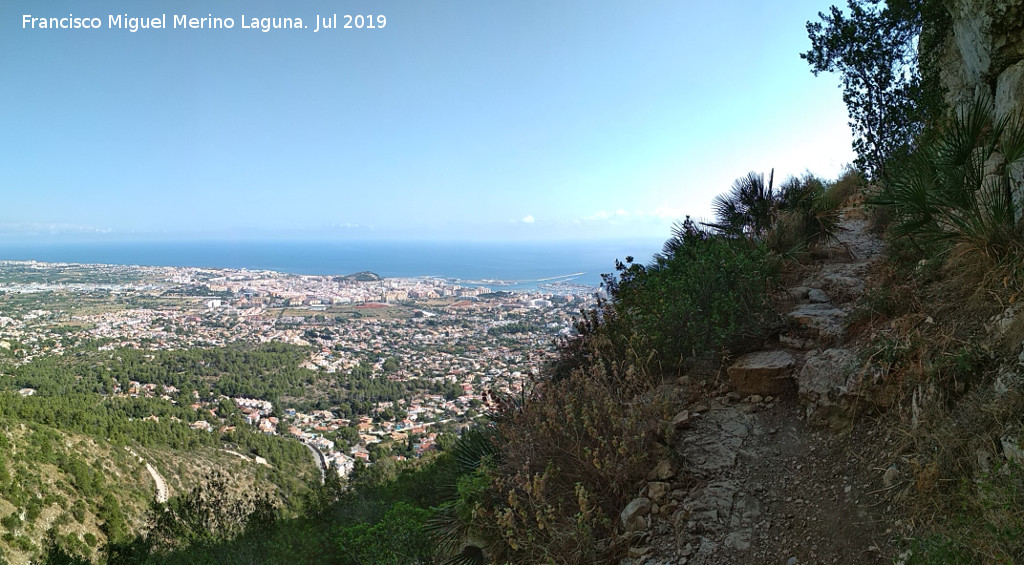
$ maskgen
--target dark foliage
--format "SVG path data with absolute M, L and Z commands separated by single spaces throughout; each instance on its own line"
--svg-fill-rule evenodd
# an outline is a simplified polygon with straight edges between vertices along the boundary
M 889 158 L 906 152 L 929 121 L 941 114 L 941 97 L 933 61 L 919 61 L 917 39 L 922 38 L 924 47 L 931 47 L 925 53 L 938 53 L 935 29 L 946 25 L 947 17 L 940 1 L 932 0 L 895 0 L 882 5 L 876 0 L 848 0 L 845 11 L 833 5 L 827 13 L 819 13 L 820 21 L 806 23 L 812 49 L 800 55 L 810 64 L 813 73 L 838 72 L 842 78 L 843 99 L 847 106 L 855 138 L 853 147 L 858 156 L 856 164 L 874 180 L 883 178 Z
M 994 266 L 1003 265 L 1012 271 L 1001 275 L 1017 277 L 1022 264 L 1020 256 L 1024 249 L 1024 211 L 1014 199 L 1013 191 L 1019 189 L 1020 181 L 1014 178 L 1015 172 L 1024 166 L 1024 127 L 1019 120 L 995 117 L 991 100 L 981 98 L 959 109 L 955 118 L 928 134 L 914 153 L 901 161 L 884 190 L 875 200 L 877 204 L 888 207 L 895 218 L 890 230 L 894 238 L 907 238 L 939 251 L 953 248 L 985 258 Z

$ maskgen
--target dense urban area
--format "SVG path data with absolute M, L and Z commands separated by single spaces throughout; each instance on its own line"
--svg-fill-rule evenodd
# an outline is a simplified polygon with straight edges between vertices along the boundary
M 550 358 L 555 336 L 571 331 L 573 316 L 593 301 L 596 288 L 563 282 L 528 291 L 504 291 L 437 278 L 383 279 L 369 272 L 345 276 L 303 276 L 253 270 L 67 264 L 8 261 L 0 263 L 0 351 L 8 359 L 4 386 L 17 386 L 22 397 L 39 392 L 19 369 L 45 358 L 108 352 L 121 358 L 129 351 L 153 352 L 144 358 L 157 364 L 155 353 L 194 350 L 281 347 L 300 354 L 297 370 L 304 372 L 302 385 L 285 390 L 275 386 L 247 387 L 264 395 L 232 393 L 220 383 L 231 378 L 230 374 L 206 381 L 147 380 L 146 375 L 122 372 L 101 387 L 108 396 L 150 397 L 192 408 L 188 426 L 203 433 L 226 433 L 240 420 L 264 433 L 292 437 L 307 444 L 324 467 L 346 476 L 359 459 L 368 464 L 383 458 L 402 460 L 434 449 L 440 432 L 459 432 L 485 412 L 495 395 L 519 395 L 528 377 Z M 365 385 L 354 390 L 351 380 Z M 237 370 L 252 371 L 243 364 Z

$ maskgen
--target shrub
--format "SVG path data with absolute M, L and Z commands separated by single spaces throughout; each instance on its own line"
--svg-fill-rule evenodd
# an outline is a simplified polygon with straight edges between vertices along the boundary
M 773 189 L 773 171 L 766 186 L 763 175 L 751 171 L 747 176 L 736 180 L 730 191 L 715 198 L 713 204 L 716 222 L 708 225 L 723 233 L 734 236 L 746 236 L 760 240 L 775 224 L 778 212 L 778 196 Z
M 688 361 L 706 359 L 727 350 L 738 349 L 747 339 L 760 339 L 767 321 L 766 292 L 778 277 L 765 246 L 750 241 L 707 232 L 688 219 L 675 227 L 673 237 L 667 241 L 661 254 L 647 267 L 636 265 L 620 270 L 619 279 L 606 281 L 613 299 L 615 319 L 611 327 L 622 332 L 629 331 L 639 336 L 636 352 L 653 351 L 661 370 L 670 372 L 684 369 Z M 643 360 L 643 352 L 634 356 Z
M 717 196 L 714 202 L 716 221 L 705 225 L 721 234 L 733 238 L 745 237 L 755 242 L 764 242 L 772 252 L 788 255 L 822 244 L 835 241 L 839 232 L 840 209 L 846 199 L 857 186 L 858 178 L 849 173 L 838 183 L 836 189 L 827 189 L 822 181 L 809 173 L 802 178 L 792 177 L 779 186 L 778 190 L 773 188 L 773 172 L 765 186 L 763 175 L 752 172 L 735 182 L 730 192 Z
M 1024 164 L 1024 129 L 1019 121 L 995 117 L 991 100 L 980 98 L 960 108 L 954 119 L 926 136 L 915 152 L 894 166 L 889 181 L 874 203 L 889 207 L 895 217 L 890 232 L 895 239 L 905 237 L 924 245 L 939 245 L 942 250 L 957 249 L 959 253 L 977 255 L 989 260 L 993 266 L 1007 267 L 1012 271 L 1019 271 L 1024 243 L 1021 205 L 1014 201 L 1013 192 L 1020 189 L 1020 180 L 1015 179 Z
M 777 220 L 766 235 L 766 243 L 770 250 L 783 255 L 791 255 L 821 245 L 836 242 L 839 234 L 842 229 L 840 225 L 840 210 L 845 200 L 845 184 L 842 190 L 834 190 L 826 187 L 823 182 L 812 175 L 808 174 L 801 178 L 792 177 L 780 185 Z
M 430 512 L 398 501 L 383 517 L 381 521 L 372 525 L 364 523 L 342 528 L 336 534 L 334 542 L 341 563 L 347 564 L 376 563 L 383 565 L 407 565 L 421 563 L 432 563 L 432 547 L 429 539 L 422 528 Z
M 488 550 L 493 561 L 519 563 L 592 563 L 615 557 L 615 529 L 618 513 L 635 495 L 660 452 L 657 440 L 661 426 L 668 414 L 665 404 L 642 399 L 637 395 L 652 388 L 652 377 L 630 368 L 620 374 L 609 374 L 600 362 L 586 370 L 579 370 L 563 381 L 543 383 L 523 404 L 507 403 L 497 416 L 494 442 L 499 452 L 486 472 L 491 480 L 489 499 L 475 505 L 477 535 L 489 539 Z
M 22 521 L 17 512 L 16 511 L 0 519 L 0 524 L 9 531 L 13 532 L 22 526 Z
M 827 191 L 830 197 L 841 203 L 846 203 L 855 198 L 867 185 L 867 180 L 857 167 L 847 165 L 837 180 L 827 186 Z
M 605 285 L 611 300 L 600 300 L 596 308 L 583 314 L 576 324 L 577 334 L 558 343 L 559 355 L 552 368 L 554 380 L 565 380 L 573 371 L 603 364 L 609 375 L 621 374 L 631 367 L 643 374 L 679 373 L 699 361 L 714 360 L 717 355 L 745 348 L 753 340 L 760 341 L 770 321 L 766 292 L 778 279 L 778 269 L 765 246 L 740 237 L 733 237 L 704 230 L 688 219 L 675 227 L 673 236 L 649 265 L 636 264 L 628 257 L 626 263 L 616 262 L 617 275 L 605 275 Z

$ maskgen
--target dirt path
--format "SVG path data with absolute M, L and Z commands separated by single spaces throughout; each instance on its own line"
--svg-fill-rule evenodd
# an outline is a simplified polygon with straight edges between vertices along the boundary
M 148 471 L 153 479 L 156 486 L 156 491 L 155 500 L 159 503 L 165 503 L 168 499 L 168 490 L 165 481 L 156 468 L 147 461 L 145 464 Z
M 797 385 L 775 397 L 729 391 L 688 408 L 688 416 L 679 424 L 673 447 L 680 471 L 654 476 L 640 495 L 651 503 L 646 530 L 635 536 L 628 564 L 780 564 L 836 563 L 861 565 L 891 563 L 896 551 L 893 532 L 887 529 L 886 470 L 866 457 L 880 450 L 865 448 L 877 441 L 869 426 L 852 426 L 835 433 L 821 423 L 840 411 L 840 395 L 851 387 L 838 363 L 854 354 L 842 348 L 844 322 L 864 288 L 871 264 L 881 258 L 883 243 L 867 231 L 866 221 L 848 219 L 837 252 L 808 272 L 801 285 L 790 289 L 793 331 L 782 335 L 776 348 L 791 364 L 784 369 Z M 803 369 L 810 362 L 817 370 Z
M 159 503 L 163 503 L 167 501 L 169 497 L 169 491 L 167 487 L 166 482 L 158 470 L 141 456 L 129 447 L 125 446 L 125 449 L 132 455 L 137 458 L 140 463 L 144 463 L 147 470 L 151 476 L 155 484 L 155 500 Z

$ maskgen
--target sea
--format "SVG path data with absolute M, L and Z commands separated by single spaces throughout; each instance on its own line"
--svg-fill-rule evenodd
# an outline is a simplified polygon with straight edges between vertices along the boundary
M 296 241 L 291 240 L 211 241 L 108 241 L 0 243 L 0 260 L 34 260 L 44 262 L 94 263 L 124 265 L 166 266 L 268 270 L 294 274 L 341 275 L 370 271 L 384 277 L 439 277 L 473 285 L 489 286 L 497 290 L 530 290 L 550 287 L 554 284 L 599 287 L 602 273 L 614 272 L 615 261 L 631 256 L 646 264 L 660 248 L 662 242 L 650 241 L 496 242 L 388 241 Z

